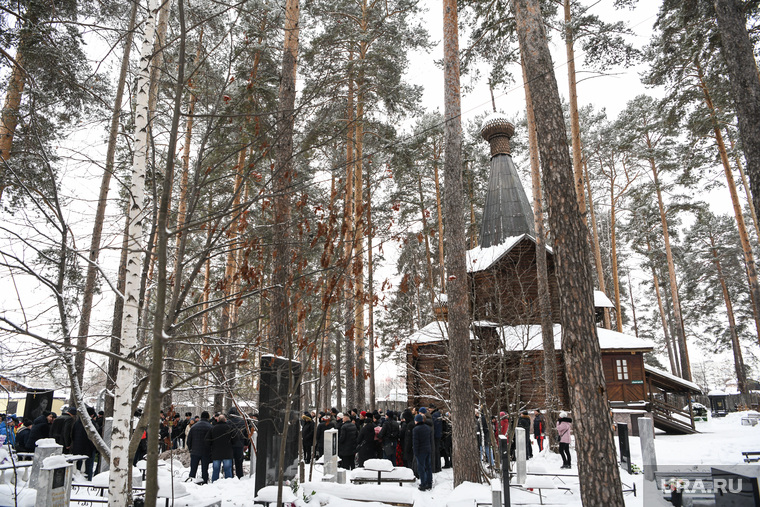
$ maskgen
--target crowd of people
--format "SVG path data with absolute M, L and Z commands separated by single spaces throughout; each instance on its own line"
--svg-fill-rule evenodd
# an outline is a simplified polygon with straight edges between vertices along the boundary
M 444 413 L 435 406 L 408 408 L 400 413 L 390 410 L 384 413 L 353 409 L 343 413 L 334 408 L 317 413 L 306 411 L 301 418 L 301 433 L 303 454 L 306 464 L 324 455 L 324 432 L 331 429 L 338 430 L 339 467 L 349 470 L 363 466 L 369 459 L 387 459 L 397 466 L 409 467 L 420 481 L 419 490 L 432 489 L 432 474 L 452 466 L 452 435 L 449 412 Z M 187 411 L 183 419 L 179 414 L 160 412 L 160 452 L 171 448 L 188 450 L 190 455 L 190 471 L 188 480 L 195 480 L 200 466 L 202 484 L 216 481 L 223 473 L 225 478 L 243 477 L 243 461 L 251 446 L 251 436 L 256 428 L 256 415 L 244 418 L 234 406 L 225 413 L 216 413 L 213 417 L 205 410 L 198 417 Z M 0 414 L 0 439 L 15 447 L 18 452 L 34 452 L 37 440 L 53 437 L 66 453 L 89 456 L 76 464 L 80 470 L 83 461 L 88 481 L 92 478 L 96 452 L 74 407 L 65 407 L 61 416 L 47 410 L 33 420 Z M 492 431 L 495 443 L 509 432 L 509 416 L 504 412 L 492 417 L 489 425 L 484 414 L 475 411 L 475 431 L 482 459 L 493 466 Z M 548 419 L 537 409 L 531 418 L 527 410 L 519 414 L 516 425 L 525 429 L 527 460 L 533 456 L 531 432 L 541 453 L 543 449 Z M 559 439 L 559 450 L 563 460 L 562 468 L 571 468 L 569 448 L 572 421 L 565 412 L 561 412 L 556 427 Z M 133 461 L 135 465 L 147 455 L 147 431 L 144 431 Z M 103 412 L 97 413 L 87 406 L 88 415 L 102 435 Z M 511 452 L 514 460 L 515 446 L 512 441 Z M 209 466 L 213 469 L 209 478 Z M 138 410 L 136 417 L 143 415 Z
M 376 410 L 372 412 L 354 409 L 343 413 L 334 408 L 319 413 L 306 411 L 302 416 L 302 436 L 305 462 L 309 463 L 313 458 L 318 460 L 324 453 L 324 432 L 331 429 L 338 429 L 338 443 L 339 467 L 349 470 L 363 466 L 366 461 L 372 459 L 387 459 L 397 466 L 409 467 L 420 480 L 419 490 L 432 489 L 432 474 L 452 466 L 452 450 L 450 417 L 435 407 L 431 407 L 409 408 L 400 413 L 389 410 L 383 414 Z
M 89 481 L 96 472 L 94 466 L 97 454 L 95 447 L 89 438 L 82 420 L 77 415 L 77 409 L 73 407 L 64 407 L 60 416 L 51 411 L 44 410 L 35 418 L 20 418 L 14 415 L 0 414 L 0 437 L 5 443 L 14 447 L 17 452 L 34 452 L 37 442 L 42 439 L 51 438 L 63 447 L 63 453 L 88 457 L 76 462 L 77 469 L 81 471 L 84 465 L 84 474 Z M 92 421 L 97 431 L 102 435 L 104 417 L 102 411 L 98 413 L 91 407 L 87 407 L 87 415 Z

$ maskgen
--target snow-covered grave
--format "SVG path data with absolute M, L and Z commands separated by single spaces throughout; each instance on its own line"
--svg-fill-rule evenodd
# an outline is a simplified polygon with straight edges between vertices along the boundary
M 452 468 L 433 475 L 433 490 L 419 491 L 416 482 L 400 484 L 396 482 L 357 484 L 341 484 L 322 482 L 322 466 L 315 466 L 312 473 L 306 465 L 306 482 L 284 485 L 284 498 L 296 507 L 332 506 L 337 507 L 383 507 L 391 504 L 412 505 L 416 507 L 457 507 L 461 505 L 491 505 L 492 491 L 490 484 L 465 483 L 454 489 Z M 670 466 L 685 473 L 709 472 L 712 467 L 744 465 L 742 452 L 760 451 L 760 425 L 746 426 L 740 423 L 748 412 L 739 412 L 697 423 L 698 435 L 668 435 L 657 432 L 655 442 L 658 467 Z M 512 505 L 554 505 L 581 506 L 575 449 L 571 446 L 573 469 L 561 470 L 561 456 L 547 451 L 537 453 L 534 444 L 534 458 L 528 461 L 526 487 L 513 486 L 510 490 Z M 229 507 L 253 505 L 254 477 L 222 479 L 206 486 L 186 481 L 189 470 L 176 461 L 161 467 L 158 473 L 162 506 L 165 498 L 176 507 L 197 507 L 217 504 Z M 621 476 L 625 490 L 636 487 L 637 494 L 627 493 L 623 496 L 627 507 L 666 507 L 670 505 L 659 491 L 644 497 L 649 488 L 644 488 L 644 474 L 630 475 L 621 469 Z M 79 487 L 72 490 L 71 507 L 84 507 L 92 504 L 75 500 L 88 498 L 107 499 L 108 472 L 101 473 L 88 483 L 79 471 L 73 470 L 74 481 Z M 6 482 L 0 483 L 0 506 L 32 507 L 35 503 L 36 492 L 20 479 L 15 486 Z M 639 437 L 630 437 L 631 462 L 641 467 L 643 463 Z M 277 495 L 275 486 L 258 492 L 262 499 Z M 351 478 L 374 473 L 364 468 L 348 472 Z M 396 466 L 391 473 L 410 478 L 410 470 Z M 529 486 L 549 485 L 549 481 L 561 489 L 545 488 L 531 491 Z M 135 470 L 136 478 L 141 475 L 139 470 Z

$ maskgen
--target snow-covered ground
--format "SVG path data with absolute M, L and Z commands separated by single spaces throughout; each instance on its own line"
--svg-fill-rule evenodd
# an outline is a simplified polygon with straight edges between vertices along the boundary
M 293 502 L 299 507 L 322 505 L 346 507 L 381 507 L 383 501 L 411 503 L 416 507 L 471 506 L 476 502 L 490 502 L 491 492 L 488 485 L 465 483 L 454 490 L 452 469 L 447 469 L 434 475 L 433 490 L 424 492 L 417 490 L 417 484 L 386 483 L 381 486 L 371 484 L 343 485 L 321 482 L 322 472 L 321 466 L 316 466 L 309 482 L 309 467 L 306 468 L 306 482 L 298 485 L 294 495 L 291 487 L 286 487 L 284 499 Z M 724 417 L 696 423 L 700 434 L 679 436 L 657 433 L 655 441 L 658 465 L 675 465 L 682 471 L 709 470 L 710 466 L 743 464 L 742 451 L 760 451 L 760 426 L 742 426 L 741 419 L 747 413 L 734 413 Z M 254 489 L 254 478 L 234 479 L 221 479 L 212 484 L 200 485 L 185 481 L 189 471 L 175 459 L 172 464 L 167 462 L 160 474 L 161 496 L 170 492 L 173 484 L 175 494 L 174 507 L 198 507 L 220 500 L 223 507 L 253 505 Z M 545 477 L 537 480 L 547 480 L 570 490 L 542 490 L 544 504 L 553 505 L 582 506 L 577 477 Z M 560 470 L 561 460 L 559 455 L 545 452 L 538 454 L 528 462 L 528 472 L 539 472 L 563 474 L 577 474 L 575 451 L 571 449 L 573 456 L 573 470 Z M 626 507 L 646 507 L 670 504 L 655 498 L 642 499 L 643 475 L 630 475 L 621 470 L 622 481 L 629 490 L 635 483 L 637 494 L 625 493 Z M 527 491 L 512 487 L 511 492 L 512 505 L 540 505 L 538 491 Z M 632 463 L 642 466 L 640 443 L 638 437 L 630 437 Z M 9 496 L 12 488 L 7 484 L 0 484 L 0 506 L 14 505 Z M 33 505 L 33 495 L 23 494 L 19 496 L 19 506 Z M 76 497 L 93 496 L 94 492 L 82 488 L 73 492 Z M 100 474 L 92 483 L 107 485 L 107 474 Z M 82 476 L 75 476 L 75 482 L 83 482 Z M 83 504 L 72 502 L 72 507 L 78 507 Z M 360 498 L 364 501 L 356 501 L 345 498 Z M 170 468 L 175 476 L 172 482 Z

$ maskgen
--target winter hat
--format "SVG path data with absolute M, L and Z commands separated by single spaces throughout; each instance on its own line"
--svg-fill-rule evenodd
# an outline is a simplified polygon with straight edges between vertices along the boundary
M 393 417 L 393 411 L 389 410 L 386 413 L 386 417 L 391 418 Z
M 503 411 L 501 411 L 499 415 L 501 417 L 505 417 L 506 415 L 507 414 Z
M 425 414 L 427 413 L 427 409 L 426 407 L 422 407 L 417 411 L 421 414 Z
M 341 412 L 340 411 L 337 415 L 337 419 L 342 419 L 343 417 L 343 413 Z
M 415 416 L 415 422 L 420 423 L 421 423 L 424 421 L 424 417 L 420 414 L 419 414 Z
M 311 417 L 311 415 L 308 411 L 304 411 L 304 415 L 308 417 Z
M 566 413 L 568 412 L 562 411 L 561 411 L 559 415 L 560 418 L 566 418 L 568 414 Z
M 363 410 L 360 412 L 360 416 L 365 417 L 366 417 L 367 413 L 367 412 Z

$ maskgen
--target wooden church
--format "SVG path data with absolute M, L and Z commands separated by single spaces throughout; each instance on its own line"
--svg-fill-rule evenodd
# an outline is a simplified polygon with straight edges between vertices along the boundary
M 471 331 L 473 382 L 477 396 L 472 406 L 487 405 L 491 414 L 504 410 L 540 409 L 546 406 L 543 372 L 543 340 L 541 331 L 533 212 L 512 160 L 509 142 L 515 127 L 502 115 L 495 114 L 486 118 L 480 133 L 491 145 L 491 169 L 480 231 L 480 244 L 467 252 L 472 322 Z M 645 365 L 642 354 L 652 351 L 654 344 L 648 340 L 597 327 L 608 397 L 612 407 L 624 410 L 647 410 L 653 413 L 656 426 L 669 431 L 688 433 L 695 431 L 691 415 L 672 404 L 674 395 L 677 403 L 700 390 L 696 385 Z M 434 320 L 406 340 L 408 403 L 415 406 L 434 404 L 445 405 L 448 399 L 448 368 L 449 362 L 445 296 L 441 295 L 436 304 Z M 553 253 L 547 248 L 547 263 L 557 370 L 558 399 L 561 407 L 569 408 L 569 401 L 562 356 L 558 289 Z M 612 302 L 602 293 L 596 290 L 594 297 L 600 324 L 604 308 L 613 308 Z

